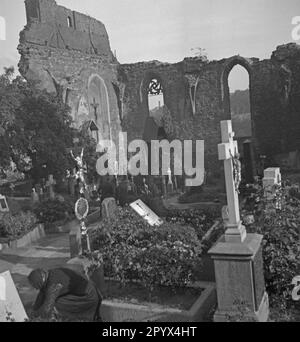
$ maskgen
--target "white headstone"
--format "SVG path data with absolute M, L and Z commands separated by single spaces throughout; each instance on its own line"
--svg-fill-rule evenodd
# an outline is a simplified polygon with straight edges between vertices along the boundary
M 160 226 L 163 222 L 144 202 L 140 200 L 138 200 L 130 204 L 130 207 L 135 211 L 143 218 L 152 226 Z
M 9 271 L 0 274 L 0 322 L 14 321 L 17 322 L 23 322 L 28 319 L 27 315 L 24 308 Z
M 281 177 L 280 168 L 269 168 L 265 170 L 264 169 L 263 187 L 264 191 L 264 195 L 268 200 L 272 200 L 276 194 L 277 187 L 281 186 Z
M 226 241 L 231 242 L 241 242 L 245 240 L 246 236 L 246 231 L 241 222 L 239 208 L 239 203 L 238 192 L 236 188 L 234 177 L 234 171 L 233 158 L 238 152 L 238 148 L 237 141 L 234 141 L 234 133 L 232 130 L 232 123 L 229 119 L 225 121 L 221 121 L 221 125 L 222 143 L 218 145 L 219 160 L 224 160 L 224 167 L 226 187 L 227 200 L 228 212 L 228 218 L 227 229 L 225 235 Z

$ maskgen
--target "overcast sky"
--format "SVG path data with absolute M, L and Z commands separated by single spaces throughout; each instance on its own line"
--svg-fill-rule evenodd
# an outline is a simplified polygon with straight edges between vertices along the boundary
M 201 47 L 207 51 L 209 59 L 220 59 L 237 54 L 247 57 L 269 58 L 272 52 L 278 45 L 291 42 L 292 18 L 300 15 L 300 0 L 83 0 L 56 0 L 59 4 L 77 11 L 91 15 L 104 23 L 109 34 L 112 51 L 116 50 L 118 60 L 122 63 L 130 63 L 139 61 L 158 60 L 165 62 L 177 62 L 188 56 L 193 56 L 193 48 Z M 16 48 L 18 44 L 19 34 L 26 23 L 24 0 L 0 0 L 0 16 L 5 18 L 7 26 L 7 41 L 0 41 L 0 67 L 12 65 L 17 65 L 19 58 Z M 246 89 L 247 77 L 240 77 L 245 74 L 238 71 L 231 75 L 232 89 Z

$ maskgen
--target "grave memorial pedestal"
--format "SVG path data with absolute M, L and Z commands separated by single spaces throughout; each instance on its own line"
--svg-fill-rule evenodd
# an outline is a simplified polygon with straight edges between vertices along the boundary
M 232 131 L 232 126 L 231 121 L 221 121 L 222 140 L 222 144 L 219 145 L 219 159 L 224 161 L 224 165 L 228 211 L 228 218 L 226 224 L 226 232 L 219 240 L 209 251 L 214 263 L 217 292 L 218 307 L 214 317 L 214 322 L 220 322 L 233 321 L 242 314 L 242 320 L 267 321 L 269 313 L 268 296 L 265 290 L 265 286 L 263 273 L 262 242 L 263 236 L 258 234 L 247 234 L 245 228 L 241 223 L 239 210 L 238 191 L 235 177 L 233 157 L 237 154 L 237 143 L 233 140 L 234 134 Z
M 263 272 L 262 245 L 262 236 L 257 234 L 247 234 L 246 239 L 240 243 L 235 242 L 231 243 L 226 242 L 224 236 L 216 244 L 209 252 L 214 262 L 217 291 L 218 308 L 214 316 L 214 322 L 224 322 L 232 320 L 243 311 L 244 315 L 243 319 L 264 322 L 268 320 L 269 311 L 268 296 L 265 290 L 265 286 Z

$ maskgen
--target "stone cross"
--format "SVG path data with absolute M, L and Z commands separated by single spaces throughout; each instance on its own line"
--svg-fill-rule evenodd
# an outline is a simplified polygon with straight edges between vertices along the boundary
M 117 208 L 116 201 L 113 197 L 104 199 L 101 205 L 102 218 L 107 220 L 110 221 L 111 221 L 111 219 L 115 217 Z
M 225 238 L 227 242 L 243 242 L 246 237 L 246 232 L 245 228 L 241 223 L 239 208 L 239 202 L 238 193 L 235 185 L 234 174 L 233 156 L 235 156 L 238 152 L 238 148 L 237 141 L 234 141 L 234 133 L 232 130 L 232 123 L 230 119 L 225 121 L 221 121 L 221 127 L 222 143 L 218 145 L 218 149 L 219 159 L 224 161 L 224 167 L 226 187 L 227 200 L 228 212 L 228 221 L 226 227 L 227 229 L 225 234 Z
M 49 178 L 47 182 L 46 183 L 46 187 L 50 188 L 49 189 L 49 191 L 50 199 L 54 199 L 55 198 L 54 187 L 56 184 L 56 182 L 54 178 L 53 179 L 53 175 L 49 175 Z

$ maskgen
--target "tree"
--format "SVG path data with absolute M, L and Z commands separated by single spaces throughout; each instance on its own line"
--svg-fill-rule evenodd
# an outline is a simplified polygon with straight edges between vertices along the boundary
M 97 143 L 96 142 L 94 138 L 89 134 L 87 130 L 83 129 L 80 129 L 76 134 L 76 136 L 78 140 L 78 147 L 76 152 L 75 153 L 76 155 L 80 153 L 80 151 L 84 146 L 84 149 L 83 160 L 87 167 L 87 182 L 91 184 L 92 183 L 98 178 L 98 175 L 96 169 L 96 164 L 99 157 L 99 153 L 96 152 Z
M 0 76 L 0 167 L 3 169 L 7 167 L 12 160 L 15 163 L 18 170 L 30 176 L 36 181 L 52 173 L 57 179 L 61 179 L 64 175 L 66 169 L 70 167 L 71 163 L 71 159 L 67 150 L 72 145 L 74 133 L 72 126 L 72 119 L 70 115 L 70 108 L 56 95 L 47 93 L 45 90 L 39 90 L 36 84 L 27 82 L 20 76 L 13 78 L 14 74 L 13 68 L 5 68 L 5 73 Z

